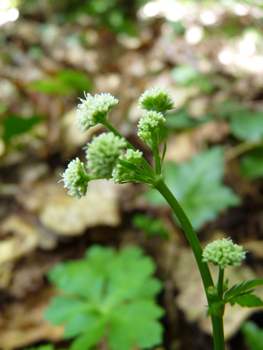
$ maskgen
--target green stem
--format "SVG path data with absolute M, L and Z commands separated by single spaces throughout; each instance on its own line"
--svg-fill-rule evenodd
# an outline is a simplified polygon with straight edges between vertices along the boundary
M 104 119 L 103 124 L 106 127 L 117 136 L 121 138 L 123 138 L 123 136 L 109 123 L 107 119 Z M 154 176 L 155 174 L 154 170 L 152 168 L 144 158 L 142 158 L 141 164 L 143 167 L 149 174 Z M 127 144 L 127 148 L 131 149 L 136 150 L 130 143 L 126 140 Z
M 143 169 L 138 166 L 135 165 L 124 160 L 119 160 L 119 163 L 123 166 L 135 172 L 136 173 L 140 174 L 142 177 L 143 178 L 147 177 L 148 178 L 149 178 L 149 174 Z
M 202 261 L 202 248 L 195 232 L 188 218 L 178 202 L 164 182 L 161 176 L 161 166 L 159 152 L 158 155 L 158 159 L 156 159 L 158 147 L 154 152 L 156 167 L 156 174 L 154 171 L 143 157 L 141 164 L 148 174 L 157 180 L 152 182 L 152 187 L 159 191 L 162 196 L 163 196 L 174 212 L 181 224 L 192 249 L 200 272 L 208 302 L 209 308 L 212 304 L 210 296 L 209 298 L 208 289 L 210 286 L 214 286 L 213 280 L 209 269 L 207 263 Z M 222 315 L 216 315 L 212 314 L 211 316 L 214 342 L 214 350 L 225 350 L 223 324 L 223 319 Z M 103 124 L 118 137 L 124 137 L 105 119 Z M 135 150 L 135 149 L 127 140 L 127 148 Z
M 183 228 L 194 254 L 200 273 L 204 287 L 208 303 L 208 307 L 212 305 L 211 297 L 209 297 L 208 290 L 209 287 L 214 285 L 213 281 L 208 264 L 202 261 L 202 249 L 200 243 L 194 230 L 188 218 L 178 202 L 174 196 L 161 178 L 155 185 L 155 187 L 165 199 L 170 206 L 180 222 Z M 211 317 L 213 330 L 214 344 L 214 350 L 225 350 L 224 338 L 223 325 L 223 320 L 221 315 L 213 315 L 212 313 Z
M 224 267 L 222 270 L 219 266 L 218 282 L 217 284 L 218 288 L 218 295 L 221 300 L 222 300 L 223 296 L 223 291 L 224 275 Z
M 214 346 L 214 350 L 225 350 L 224 332 L 223 323 L 223 316 L 219 315 L 211 315 L 212 325 L 213 332 Z
M 158 144 L 159 143 L 154 142 L 152 149 L 153 150 L 155 163 L 156 173 L 157 175 L 161 175 L 162 171 L 161 161 L 159 153 Z

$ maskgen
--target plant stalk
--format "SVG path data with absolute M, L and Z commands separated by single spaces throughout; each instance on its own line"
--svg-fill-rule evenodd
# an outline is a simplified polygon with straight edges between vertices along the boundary
M 218 295 L 221 300 L 222 300 L 223 295 L 223 291 L 224 277 L 224 267 L 223 269 L 219 267 L 218 282 L 217 284 L 218 288 Z
M 170 206 L 180 222 L 188 240 L 194 254 L 200 273 L 204 287 L 208 303 L 208 307 L 212 305 L 211 297 L 209 297 L 208 290 L 209 287 L 214 285 L 210 270 L 207 263 L 202 261 L 202 248 L 195 232 L 188 218 L 178 202 L 174 196 L 166 185 L 161 178 L 155 185 L 155 189 L 162 195 Z M 225 350 L 224 334 L 223 327 L 223 319 L 222 315 L 216 315 L 212 314 L 211 317 L 213 331 L 214 345 L 214 350 Z

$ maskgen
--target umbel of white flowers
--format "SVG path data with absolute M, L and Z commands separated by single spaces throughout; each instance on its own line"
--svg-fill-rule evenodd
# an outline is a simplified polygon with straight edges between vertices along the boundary
M 80 158 L 75 158 L 77 159 L 71 161 L 62 176 L 64 183 L 64 187 L 69 189 L 68 194 L 72 196 L 75 196 L 76 199 L 78 199 L 85 195 L 87 190 L 88 182 L 91 180 L 92 176 L 86 173 L 84 166 L 84 164 L 78 159 Z
M 123 148 L 127 147 L 127 143 L 124 138 L 117 136 L 110 132 L 93 137 L 92 141 L 85 146 L 87 163 L 86 168 L 90 173 L 87 173 L 83 163 L 77 158 L 69 163 L 68 167 L 62 175 L 62 179 L 64 182 L 64 187 L 68 188 L 68 194 L 75 197 L 77 199 L 86 194 L 88 182 L 94 179 L 108 179 L 112 178 L 116 183 L 137 182 L 147 183 L 147 179 L 139 175 L 143 173 L 140 164 L 142 160 L 142 153 L 138 150 L 128 149 L 124 155 L 122 155 Z M 159 140 L 159 127 L 165 120 L 163 113 L 174 108 L 174 103 L 168 89 L 158 87 L 150 90 L 146 90 L 139 99 L 139 108 L 148 110 L 143 115 L 139 122 L 138 129 L 139 129 L 138 136 L 152 148 L 158 144 Z M 89 94 L 85 94 L 85 100 L 80 98 L 81 102 L 78 106 L 76 123 L 80 128 L 82 133 L 98 123 L 105 124 L 108 112 L 113 107 L 118 103 L 117 99 L 108 93 L 103 93 L 99 95 L 97 93 L 94 97 Z
M 103 124 L 103 120 L 107 118 L 106 117 L 110 109 L 115 106 L 118 102 L 118 100 L 108 93 L 103 93 L 99 95 L 97 94 L 93 97 L 89 93 L 85 94 L 86 100 L 80 98 L 81 102 L 78 106 L 76 117 L 77 118 L 76 125 L 81 128 L 81 132 L 85 132 L 87 130 L 91 127 L 99 123 Z
M 203 262 L 211 262 L 215 265 L 217 265 L 222 269 L 229 266 L 241 266 L 241 260 L 246 259 L 246 252 L 243 252 L 243 247 L 233 243 L 233 241 L 229 238 L 227 239 L 223 238 L 223 240 L 217 240 L 207 245 L 204 250 L 202 255 L 203 257 Z

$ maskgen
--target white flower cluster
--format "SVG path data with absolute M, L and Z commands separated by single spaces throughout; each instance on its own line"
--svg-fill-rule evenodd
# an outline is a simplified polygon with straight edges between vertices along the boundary
M 154 135 L 156 130 L 164 123 L 166 119 L 164 117 L 162 113 L 159 113 L 155 111 L 147 111 L 142 117 L 139 121 L 138 126 L 139 131 L 138 134 L 142 141 L 146 142 L 150 148 L 152 148 L 154 143 Z M 156 141 L 159 142 L 159 140 Z
M 69 189 L 68 194 L 77 198 L 86 194 L 88 182 L 92 179 L 111 178 L 117 183 L 146 181 L 146 178 L 140 165 L 143 160 L 142 153 L 138 150 L 128 149 L 124 157 L 121 150 L 128 145 L 125 139 L 111 132 L 109 133 L 103 133 L 96 137 L 93 137 L 92 142 L 87 145 L 86 150 L 87 168 L 91 174 L 87 174 L 83 165 L 78 158 L 70 162 L 67 169 L 62 176 L 64 182 L 64 186 Z M 171 96 L 168 90 L 164 88 L 156 88 L 144 92 L 139 100 L 140 107 L 147 110 L 139 122 L 139 137 L 144 141 L 152 148 L 158 146 L 159 138 L 159 127 L 165 120 L 163 114 L 166 110 L 174 108 L 174 104 Z M 109 110 L 119 102 L 115 97 L 108 93 L 96 94 L 92 97 L 88 92 L 78 105 L 76 126 L 79 126 L 82 132 L 99 123 L 103 124 L 107 126 L 106 119 Z
M 99 123 L 103 123 L 103 121 L 106 117 L 110 109 L 118 103 L 118 100 L 108 93 L 103 93 L 99 95 L 97 94 L 93 97 L 88 93 L 85 95 L 86 99 L 81 99 L 80 98 L 81 102 L 78 106 L 76 117 L 77 117 L 76 125 L 81 128 L 81 132 L 85 132 L 87 130 L 91 127 Z
M 139 108 L 148 110 L 149 111 L 154 111 L 164 113 L 168 110 L 174 109 L 174 102 L 171 96 L 169 91 L 165 88 L 158 87 L 150 90 L 146 90 L 141 96 L 139 100 Z
M 82 162 L 80 162 L 79 158 L 75 158 L 77 159 L 71 161 L 68 165 L 68 166 L 66 170 L 62 175 L 62 179 L 64 183 L 64 188 L 68 188 L 69 189 L 68 194 L 72 196 L 75 196 L 76 199 L 79 199 L 86 194 L 88 183 L 91 180 L 92 176 L 87 174 L 85 170 L 84 166 Z
M 127 144 L 124 138 L 119 137 L 110 132 L 111 133 L 103 133 L 96 137 L 93 137 L 92 142 L 87 146 L 86 151 L 86 157 L 88 161 L 87 167 L 96 178 L 110 178 L 113 170 L 117 163 L 122 150 Z
M 118 163 L 114 169 L 112 173 L 112 179 L 117 183 L 122 184 L 128 182 L 132 182 L 136 177 L 136 172 L 122 165 L 122 164 Z M 126 161 L 136 166 L 140 166 L 140 165 L 142 158 L 143 153 L 138 150 L 135 151 L 129 148 L 126 152 L 125 156 L 120 155 L 119 160 L 121 160 Z
M 203 257 L 203 262 L 211 262 L 215 265 L 219 265 L 222 269 L 229 266 L 241 266 L 241 260 L 246 259 L 246 252 L 243 252 L 243 247 L 233 243 L 233 241 L 229 238 L 227 239 L 223 238 L 223 240 L 217 240 L 207 245 L 204 250 L 202 255 Z

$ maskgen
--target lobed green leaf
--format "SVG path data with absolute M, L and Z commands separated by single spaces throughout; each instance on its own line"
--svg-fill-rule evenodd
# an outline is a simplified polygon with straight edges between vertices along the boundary
M 70 261 L 56 266 L 49 274 L 49 279 L 59 288 L 64 291 L 65 295 L 53 298 L 51 304 L 46 312 L 45 316 L 53 325 L 65 324 L 65 338 L 77 337 L 71 346 L 71 350 L 87 350 L 96 344 L 103 336 L 107 338 L 113 350 L 128 350 L 135 344 L 141 346 L 151 347 L 160 343 L 162 339 L 162 327 L 157 320 L 165 312 L 156 303 L 154 299 L 162 287 L 161 282 L 152 276 L 155 271 L 155 264 L 151 258 L 143 255 L 143 250 L 137 247 L 123 249 L 117 253 L 113 249 L 94 246 L 87 251 L 83 260 L 79 261 Z
M 84 312 L 76 314 L 70 319 L 66 326 L 64 337 L 68 339 L 76 336 L 84 332 L 88 329 L 91 329 L 99 327 L 103 324 L 103 320 L 105 321 L 104 323 L 106 324 L 106 318 L 102 315 L 97 312 L 92 311 L 94 312 Z
M 112 322 L 109 334 L 109 343 L 112 350 L 128 350 L 132 348 L 132 346 L 136 344 L 142 347 L 148 348 L 161 343 L 163 330 L 162 325 L 153 319 L 163 316 L 163 310 L 152 301 L 140 300 L 124 305 L 114 312 L 112 319 Z
M 253 294 L 244 294 L 242 295 L 236 296 L 229 299 L 228 301 L 231 305 L 232 306 L 236 303 L 243 307 L 258 307 L 263 306 L 263 301 L 257 296 Z
M 82 312 L 82 311 L 87 309 L 87 304 L 85 301 L 77 299 L 67 296 L 57 296 L 59 297 L 54 297 L 51 301 L 51 303 L 45 313 L 45 318 L 54 325 L 58 325 L 68 320 L 75 315 Z
M 104 320 L 101 320 L 101 322 L 97 324 L 90 328 L 84 333 L 74 340 L 70 347 L 70 350 L 87 350 L 89 349 L 98 343 L 98 342 L 103 336 L 105 332 L 105 327 Z
M 263 284 L 263 279 L 254 279 L 244 283 L 244 282 L 240 284 L 232 286 L 225 294 L 224 297 L 225 300 L 227 300 L 231 297 L 239 295 L 241 293 L 246 292 L 250 293 L 255 289 L 253 288 L 257 286 Z

